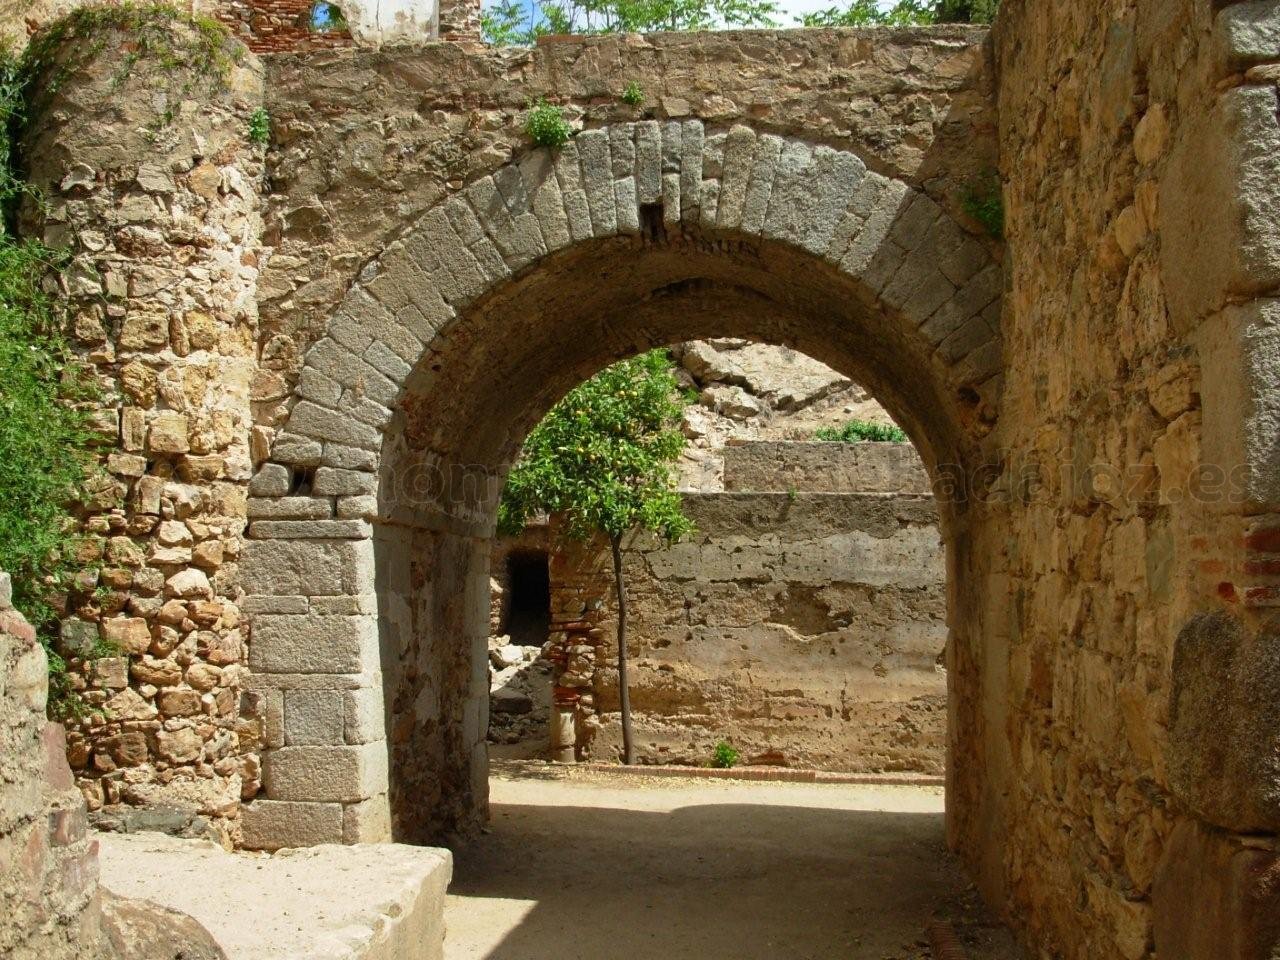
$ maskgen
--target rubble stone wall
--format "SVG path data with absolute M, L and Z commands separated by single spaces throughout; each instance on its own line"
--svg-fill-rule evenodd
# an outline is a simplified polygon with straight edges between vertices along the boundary
M 98 426 L 116 442 L 102 453 L 100 473 L 81 517 L 88 539 L 81 556 L 85 569 L 70 597 L 60 643 L 94 712 L 68 731 L 69 756 L 91 810 L 117 803 L 178 806 L 218 821 L 225 837 L 235 837 L 240 800 L 257 792 L 261 716 L 244 684 L 249 658 L 237 570 L 253 465 L 251 399 L 258 363 L 255 283 L 260 266 L 262 151 L 248 142 L 248 116 L 261 101 L 261 73 L 251 55 L 207 75 L 141 58 L 126 77 L 117 72 L 128 38 L 105 29 L 101 55 L 74 71 L 75 80 L 37 101 L 42 112 L 26 145 L 31 179 L 49 200 L 45 208 L 30 208 L 26 227 L 51 246 L 68 248 L 70 260 L 58 279 L 72 315 L 71 336 L 103 388 Z M 101 639 L 117 653 L 90 663 L 84 658 Z M 48 71 L 55 80 L 79 52 L 70 48 Z
M 48 659 L 32 628 L 11 605 L 9 576 L 0 572 L 0 954 L 12 960 L 80 960 L 105 954 L 99 913 L 97 843 L 88 836 L 85 807 L 66 761 L 66 743 L 61 726 L 45 720 L 48 685 Z

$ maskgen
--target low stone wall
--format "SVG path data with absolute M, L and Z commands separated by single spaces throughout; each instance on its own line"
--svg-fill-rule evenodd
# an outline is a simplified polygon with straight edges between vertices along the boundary
M 832 493 L 856 492 L 869 493 L 899 493 L 925 496 L 931 493 L 930 478 L 914 447 L 910 443 L 751 442 L 727 445 L 724 450 L 724 484 L 727 491 L 780 491 L 798 490 Z
M 91 957 L 102 953 L 98 891 L 97 843 L 87 837 L 85 808 L 65 758 L 65 740 L 61 726 L 45 721 L 48 661 L 31 625 L 11 607 L 9 575 L 0 574 L 0 955 L 11 960 L 55 960 Z

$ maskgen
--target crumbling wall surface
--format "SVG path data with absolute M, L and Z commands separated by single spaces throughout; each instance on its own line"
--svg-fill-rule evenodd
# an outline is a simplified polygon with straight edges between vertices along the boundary
M 724 481 L 726 489 L 732 491 L 777 491 L 802 490 L 808 492 L 838 493 L 857 492 L 863 493 L 929 495 L 932 489 L 929 475 L 914 448 L 908 443 L 752 442 L 727 445 L 724 450 Z
M 624 568 L 628 592 L 630 681 L 640 762 L 706 763 L 719 740 L 731 741 L 747 761 L 860 772 L 907 771 L 940 774 L 944 766 L 946 679 L 939 662 L 945 642 L 945 572 L 935 507 L 928 497 L 794 493 L 685 494 L 685 508 L 698 530 L 690 540 L 667 548 L 640 534 L 629 543 Z M 617 604 L 607 543 L 566 541 L 553 557 L 553 609 L 557 622 L 550 656 L 559 664 L 555 697 L 559 709 L 576 711 L 579 751 L 610 760 L 620 751 L 615 637 Z
M 19 50 L 25 46 L 28 36 L 38 28 L 82 5 L 84 0 L 0 0 L 0 40 Z
M 1005 308 L 1006 377 L 999 432 L 1007 467 L 993 487 L 1008 506 L 1009 530 L 992 524 L 973 552 L 986 559 L 984 637 L 961 638 L 957 657 L 985 668 L 983 724 L 1010 732 L 1006 754 L 992 735 L 982 756 L 961 752 L 953 761 L 985 771 L 1008 770 L 1008 794 L 993 804 L 1010 846 L 1002 862 L 986 857 L 984 887 L 1008 886 L 1011 912 L 1031 941 L 1054 944 L 1065 957 L 1267 958 L 1276 950 L 1276 831 L 1280 826 L 1280 671 L 1270 619 L 1275 606 L 1280 497 L 1275 440 L 1280 388 L 1280 337 L 1274 295 L 1280 282 L 1280 157 L 1276 82 L 1280 60 L 1280 7 L 1273 2 L 1005 1 L 996 40 L 1011 290 Z M 957 842 L 981 830 L 958 813 L 952 824 Z
M 85 807 L 67 764 L 62 728 L 45 720 L 48 659 L 31 626 L 11 605 L 9 576 L 0 572 L 0 955 L 13 960 L 74 960 L 101 955 L 104 948 L 99 925 L 97 842 L 87 837 Z
M 329 30 L 312 29 L 312 9 L 316 0 L 207 0 L 200 11 L 212 15 L 228 26 L 235 35 L 251 49 L 258 53 L 267 53 L 306 49 L 317 49 L 350 46 L 353 42 L 351 30 L 345 27 Z
M 178 0 L 170 5 L 185 14 L 215 18 L 223 23 L 254 53 L 273 53 L 364 45 L 374 47 L 386 44 L 419 44 L 438 39 L 476 43 L 480 38 L 480 4 L 475 0 L 447 0 L 442 5 L 432 0 L 334 0 L 332 5 L 340 10 L 346 23 L 317 29 L 312 13 L 320 0 Z M 120 5 L 128 0 L 0 0 L 0 38 L 20 48 L 30 34 L 79 7 Z
M 261 717 L 243 685 L 249 656 L 236 575 L 251 467 L 250 392 L 257 364 L 255 282 L 259 265 L 261 150 L 249 142 L 249 116 L 261 98 L 259 66 L 234 40 L 219 44 L 191 28 L 175 27 L 171 56 L 126 55 L 134 39 L 106 25 L 89 38 L 69 41 L 38 80 L 25 156 L 30 157 L 30 179 L 48 201 L 27 211 L 23 228 L 70 255 L 58 278 L 71 315 L 70 335 L 103 389 L 97 426 L 110 438 L 83 512 L 82 572 L 68 598 L 60 645 L 93 711 L 68 731 L 69 755 L 91 809 L 118 803 L 175 806 L 216 821 L 225 837 L 234 838 L 240 800 L 257 792 Z M 116 652 L 89 665 L 85 658 L 102 640 Z

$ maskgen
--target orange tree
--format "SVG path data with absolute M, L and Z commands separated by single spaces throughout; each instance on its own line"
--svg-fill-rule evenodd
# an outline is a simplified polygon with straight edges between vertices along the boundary
M 527 438 L 520 457 L 508 477 L 499 509 L 499 532 L 510 534 L 521 532 L 533 516 L 544 513 L 562 516 L 569 536 L 581 539 L 603 534 L 610 544 L 618 604 L 617 633 L 618 674 L 624 763 L 634 762 L 634 751 L 627 672 L 627 601 L 622 555 L 624 539 L 632 531 L 647 530 L 670 544 L 693 532 L 676 489 L 673 465 L 683 449 L 684 439 L 678 427 L 682 407 L 667 351 L 657 350 L 611 365 L 572 391 L 552 409 Z

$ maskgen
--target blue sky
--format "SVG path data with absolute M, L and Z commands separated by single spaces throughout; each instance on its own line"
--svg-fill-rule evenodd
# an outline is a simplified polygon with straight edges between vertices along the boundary
M 779 8 L 782 12 L 779 18 L 780 24 L 784 26 L 790 26 L 794 25 L 795 20 L 805 13 L 833 6 L 847 6 L 847 0 L 777 0 Z M 892 5 L 892 0 L 880 0 L 879 4 L 883 9 Z M 524 0 L 526 7 L 534 6 L 534 0 Z M 485 0 L 485 7 L 489 5 L 489 0 Z

